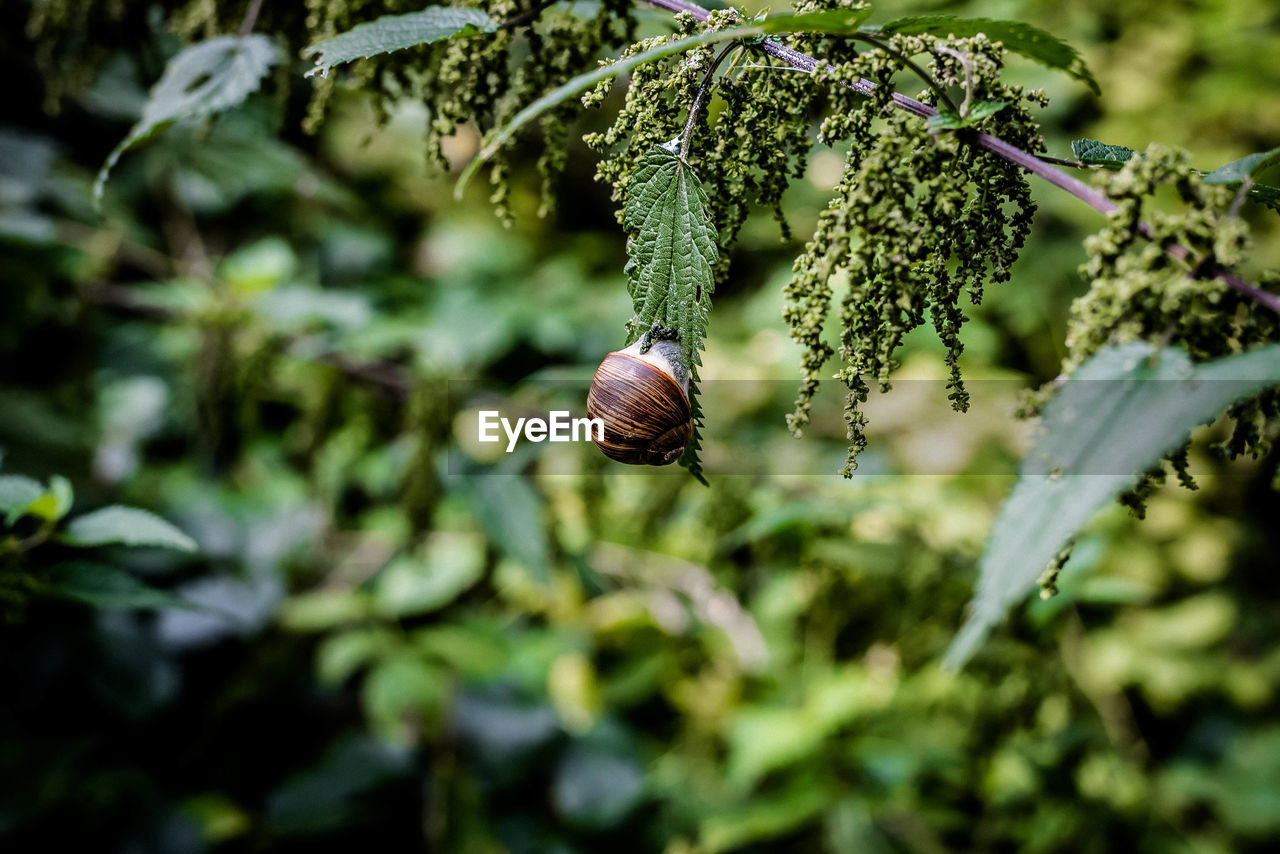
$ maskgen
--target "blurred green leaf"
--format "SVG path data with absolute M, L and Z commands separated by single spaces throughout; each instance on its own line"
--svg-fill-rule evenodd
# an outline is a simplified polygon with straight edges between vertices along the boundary
M 250 295 L 274 289 L 291 282 L 297 273 L 298 262 L 295 254 L 288 241 L 278 236 L 269 236 L 242 247 L 223 258 L 218 267 L 218 274 L 236 294 Z
M 411 743 L 416 741 L 427 719 L 440 710 L 445 697 L 445 681 L 441 671 L 413 655 L 399 654 L 380 661 L 365 677 L 361 690 L 362 705 L 371 727 L 380 735 L 395 742 Z
M 485 566 L 483 541 L 479 537 L 453 532 L 438 532 L 430 538 L 421 550 L 395 559 L 381 572 L 374 590 L 374 600 L 379 613 L 388 617 L 399 618 L 438 610 L 453 601 L 482 577 Z
M 393 639 L 384 630 L 377 628 L 363 628 L 339 632 L 325 637 L 316 649 L 316 675 L 319 682 L 326 686 L 339 686 L 372 660 L 394 647 Z
M 42 494 L 28 505 L 26 512 L 31 515 L 37 516 L 51 522 L 57 521 L 64 517 L 71 509 L 74 499 L 74 494 L 71 482 L 61 475 L 55 475 L 50 478 L 49 484 Z
M 1280 344 L 1197 365 L 1176 348 L 1155 349 L 1144 343 L 1105 348 L 1080 367 L 1044 408 L 1043 435 L 1023 464 L 1018 481 L 1002 507 L 981 562 L 979 583 L 967 620 L 945 656 L 948 667 L 959 667 L 973 654 L 991 626 L 1002 619 L 1007 609 L 1026 595 L 1050 561 L 1097 509 L 1137 482 L 1136 478 L 1185 441 L 1191 429 L 1212 419 L 1232 403 L 1280 382 Z
M 351 820 L 360 807 L 361 797 L 410 773 L 413 765 L 412 755 L 402 747 L 355 735 L 348 735 L 332 746 L 321 760 L 291 777 L 268 797 L 265 817 L 270 830 L 280 834 L 314 834 L 338 828 Z
M 53 595 L 86 603 L 97 608 L 112 609 L 157 608 L 176 608 L 189 609 L 197 607 L 181 597 L 167 591 L 151 587 L 126 571 L 108 565 L 82 562 L 59 564 L 50 570 L 44 588 Z
M 572 744 L 567 748 L 556 769 L 551 791 L 552 800 L 558 812 L 572 824 L 592 830 L 604 830 L 619 824 L 639 805 L 645 790 L 644 771 L 637 757 L 586 741 Z
M 808 777 L 794 780 L 781 789 L 727 809 L 716 810 L 702 819 L 700 836 L 701 848 L 710 854 L 735 850 L 753 843 L 775 838 L 807 823 L 831 804 L 833 795 L 822 782 Z
M 0 479 L 0 514 L 6 524 L 10 524 L 27 513 L 29 507 L 44 494 L 44 487 L 37 481 L 21 475 L 2 475 Z
M 196 552 L 198 547 L 194 540 L 171 523 L 145 510 L 119 505 L 113 505 L 82 515 L 71 521 L 62 537 L 62 541 L 70 545 L 86 547 L 116 544 L 170 548 L 188 552 Z
M 151 91 L 140 118 L 123 141 L 110 153 L 94 181 L 93 193 L 95 200 L 101 198 L 109 172 L 124 153 L 174 121 L 207 117 L 238 105 L 259 88 L 270 67 L 279 61 L 280 51 L 269 37 L 261 34 L 250 34 L 245 36 L 218 36 L 192 45 L 175 56 L 168 64 L 163 75 Z
M 319 632 L 362 620 L 372 615 L 373 608 L 371 598 L 364 590 L 336 589 L 313 590 L 293 596 L 285 604 L 280 613 L 281 622 L 288 630 L 302 632 Z
M 537 582 L 546 583 L 550 577 L 550 560 L 547 530 L 543 523 L 543 500 L 528 479 L 514 475 L 481 475 L 471 479 L 467 492 L 475 515 L 488 537 L 503 553 L 523 566 Z

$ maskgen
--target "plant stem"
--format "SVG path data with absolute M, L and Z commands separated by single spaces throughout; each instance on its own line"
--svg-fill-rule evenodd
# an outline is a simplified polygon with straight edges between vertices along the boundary
M 940 83 L 907 56 L 884 42 L 874 37 L 859 33 L 850 35 L 849 38 L 872 45 L 894 58 L 917 75 L 938 98 L 940 105 L 945 105 L 952 113 L 959 112 L 963 117 L 965 110 L 957 107 Z M 969 98 L 965 100 L 967 106 Z
M 240 27 L 239 36 L 242 38 L 249 35 L 253 30 L 260 12 L 263 0 L 250 0 Z
M 728 53 L 739 46 L 737 42 L 730 42 L 721 51 L 711 63 L 697 91 L 693 102 L 689 110 L 688 118 L 681 137 L 680 151 L 679 155 L 681 160 L 687 160 L 693 130 L 696 119 L 715 72 Z
M 1021 167 L 1069 193 L 1105 215 L 1116 211 L 1118 206 L 1102 193 L 1076 178 L 1061 171 L 1040 158 L 988 133 L 981 133 L 966 138 L 983 149 Z M 1209 265 L 1206 271 L 1236 291 L 1280 314 L 1280 297 L 1262 290 L 1215 264 Z M 765 52 L 798 69 L 812 72 L 821 63 L 817 59 L 785 46 L 773 39 L 764 39 L 759 45 Z M 640 0 L 646 3 L 675 13 L 686 12 L 699 21 L 707 21 L 709 11 L 687 0 Z M 895 92 L 892 99 L 898 108 L 926 119 L 938 113 L 937 109 Z M 1175 259 L 1186 260 L 1191 254 L 1187 248 L 1175 242 L 1165 242 L 1163 250 Z M 855 91 L 869 95 L 877 86 L 874 82 L 862 79 L 846 85 Z M 1147 223 L 1139 223 L 1138 232 L 1151 241 L 1155 235 Z
M 1098 167 L 1086 163 L 1080 160 L 1060 158 L 1044 155 L 1037 155 L 1038 158 L 1044 162 L 1076 169 L 1093 169 Z

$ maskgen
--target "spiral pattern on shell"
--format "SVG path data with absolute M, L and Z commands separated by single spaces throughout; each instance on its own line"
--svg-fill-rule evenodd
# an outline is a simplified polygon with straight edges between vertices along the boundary
M 607 457 L 623 463 L 661 466 L 673 463 L 680 457 L 693 434 L 692 414 L 687 394 L 673 376 L 651 361 L 625 352 L 615 352 L 608 355 L 597 370 L 588 395 L 587 412 L 589 417 L 601 419 L 604 425 L 603 440 L 595 442 Z

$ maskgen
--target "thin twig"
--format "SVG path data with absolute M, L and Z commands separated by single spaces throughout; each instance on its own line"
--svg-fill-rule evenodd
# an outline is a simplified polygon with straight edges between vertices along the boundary
M 1237 216 L 1241 207 L 1254 183 L 1253 177 L 1247 174 L 1242 181 L 1239 189 L 1230 206 L 1226 216 L 1227 219 L 1232 219 Z
M 1088 164 L 1081 160 L 1060 158 L 1047 155 L 1037 155 L 1038 159 L 1046 163 L 1054 164 L 1071 168 L 1084 169 L 1096 169 L 1101 167 L 1095 164 Z
M 679 155 L 681 160 L 687 160 L 694 125 L 702 103 L 709 88 L 714 74 L 720 64 L 731 50 L 739 47 L 738 42 L 729 42 L 715 58 L 708 69 L 695 95 L 681 139 L 680 151 Z
M 253 30 L 260 12 L 263 0 L 250 0 L 240 27 L 239 36 L 242 38 L 248 36 Z
M 980 133 L 969 137 L 961 137 L 1066 191 L 1103 214 L 1111 214 L 1119 207 L 1101 192 L 1074 177 L 1054 168 L 1049 162 L 988 133 Z M 1206 271 L 1233 289 L 1280 315 L 1280 296 L 1265 291 L 1245 281 L 1219 265 L 1213 264 Z M 770 39 L 764 39 L 759 45 L 764 51 L 798 69 L 811 72 L 819 66 L 819 60 Z M 697 20 L 706 22 L 709 11 L 687 0 L 641 0 L 646 3 L 673 12 L 687 12 Z M 936 109 L 899 93 L 893 93 L 895 107 L 924 118 L 938 114 Z M 1187 248 L 1175 242 L 1163 243 L 1163 250 L 1175 259 L 1184 260 L 1191 254 Z M 878 85 L 866 78 L 845 84 L 852 90 L 869 95 Z M 1139 223 L 1138 232 L 1148 239 L 1154 239 L 1154 235 L 1147 223 Z

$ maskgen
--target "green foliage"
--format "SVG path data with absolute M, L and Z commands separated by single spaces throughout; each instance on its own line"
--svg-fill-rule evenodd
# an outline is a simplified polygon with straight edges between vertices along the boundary
M 856 32 L 869 10 L 840 11 L 840 9 L 804 14 L 784 14 L 767 17 L 751 24 L 714 28 L 686 38 L 656 38 L 650 43 L 639 43 L 618 60 L 576 76 L 524 107 L 507 122 L 494 130 L 476 156 L 461 174 L 455 194 L 459 195 L 481 165 L 511 140 L 522 127 L 548 111 L 602 83 L 659 59 L 681 53 L 702 45 L 755 38 L 763 35 L 805 32 L 836 34 Z M 719 19 L 726 24 L 733 24 L 737 19 L 733 13 L 727 13 Z
M 1225 408 L 1280 383 L 1280 345 L 1258 348 L 1236 356 L 1195 364 L 1178 348 L 1157 349 L 1137 343 L 1101 350 L 1073 372 L 1044 408 L 1040 439 L 1022 464 L 1020 476 L 994 525 L 980 568 L 979 584 L 965 624 L 948 651 L 946 662 L 956 668 L 972 656 L 990 628 L 1004 618 L 1006 610 L 1033 589 L 1042 571 L 1097 510 L 1130 488 L 1164 455 L 1182 446 L 1193 428 L 1211 421 Z
M 1208 184 L 1189 164 L 1189 155 L 1156 145 L 1129 159 L 1119 171 L 1098 173 L 1103 187 L 1118 207 L 1101 230 L 1084 241 L 1090 259 L 1080 269 L 1092 287 L 1072 304 L 1065 344 L 1064 371 L 1071 372 L 1102 347 L 1141 340 L 1159 346 L 1178 343 L 1195 362 L 1234 354 L 1275 341 L 1280 327 L 1276 314 L 1199 272 L 1206 264 L 1219 263 L 1231 268 L 1243 262 L 1251 245 L 1248 223 L 1230 212 L 1234 193 L 1228 188 Z M 1270 447 L 1269 426 L 1280 414 L 1280 397 L 1270 393 L 1231 407 L 1234 429 L 1218 448 L 1230 457 L 1266 453 Z M 1185 207 L 1179 211 L 1149 216 L 1151 200 L 1158 187 L 1172 187 Z M 1159 468 L 1124 500 L 1141 513 L 1142 497 L 1165 475 Z M 1183 484 L 1193 486 L 1184 450 L 1169 455 L 1169 461 Z M 1164 251 L 1164 244 L 1177 241 L 1189 249 L 1187 258 L 1174 258 Z M 1148 215 L 1153 229 L 1146 240 L 1137 230 L 1137 221 Z
M 4 524 L 11 526 L 23 516 L 28 515 L 50 522 L 57 522 L 70 511 L 73 501 L 73 492 L 70 482 L 64 477 L 56 475 L 51 478 L 47 487 L 32 479 L 21 475 L 2 475 L 0 479 L 0 510 Z
M 1013 472 L 1022 447 L 1012 389 L 1052 378 L 1069 361 L 1128 340 L 1185 350 L 1196 364 L 1275 343 L 1267 314 L 1199 271 L 1206 258 L 1245 260 L 1247 224 L 1255 246 L 1240 274 L 1274 291 L 1278 220 L 1234 203 L 1235 188 L 1151 178 L 1153 155 L 1097 180 L 1128 208 L 1104 229 L 1136 263 L 1132 276 L 1114 258 L 1076 275 L 1083 208 L 1043 183 L 1033 186 L 1046 215 L 1000 294 L 965 308 L 963 361 L 975 411 L 957 417 L 933 408 L 948 348 L 926 330 L 905 334 L 893 355 L 896 393 L 872 404 L 862 478 L 814 477 L 844 445 L 838 403 L 816 399 L 805 443 L 779 429 L 796 354 L 776 322 L 797 245 L 778 246 L 766 209 L 808 238 L 831 193 L 862 97 L 847 86 L 861 45 L 810 33 L 780 39 L 833 65 L 818 76 L 786 70 L 747 43 L 727 53 L 692 124 L 688 152 L 717 234 L 716 324 L 703 373 L 739 381 L 704 385 L 708 460 L 787 475 L 714 477 L 706 490 L 681 477 L 603 475 L 599 459 L 524 449 L 482 474 L 454 419 L 493 398 L 444 380 L 463 376 L 535 410 L 547 385 L 588 375 L 629 317 L 621 230 L 614 224 L 638 161 L 680 132 L 719 45 L 707 44 L 634 68 L 617 122 L 565 100 L 494 155 L 501 206 L 521 215 L 503 231 L 482 197 L 450 203 L 447 179 L 421 168 L 420 148 L 455 169 L 482 134 L 605 57 L 669 33 L 666 16 L 626 2 L 558 4 L 505 31 L 374 56 L 324 80 L 280 68 L 271 92 L 203 127 L 174 127 L 112 177 L 106 219 L 93 216 L 89 188 L 98 155 L 122 137 L 174 44 L 238 31 L 246 3 L 37 0 L 6 7 L 0 38 L 19 81 L 6 118 L 22 155 L 1 163 L 0 436 L 9 469 L 37 478 L 41 511 L 56 516 L 79 502 L 146 506 L 197 537 L 204 553 L 103 546 L 91 554 L 57 540 L 67 523 L 25 513 L 0 531 L 1 662 L 15 691 L 0 732 L 0 844 L 7 849 L 203 850 L 710 851 L 1269 851 L 1275 834 L 1277 657 L 1275 453 L 1259 440 L 1230 465 L 1212 452 L 1238 429 L 1219 424 L 1185 450 L 1201 489 L 1151 491 L 1145 523 L 1104 508 L 1079 532 L 1050 599 L 1032 602 L 959 674 L 937 667 L 971 596 L 974 566 L 1003 495 L 990 474 Z M 949 4 L 958 14 L 1018 14 L 1088 44 L 1092 67 L 1126 97 L 1094 101 L 1082 87 L 1040 117 L 1046 138 L 1163 139 L 1196 148 L 1205 165 L 1228 161 L 1280 133 L 1274 17 L 1268 0 L 1199 7 L 1083 0 L 1083 4 Z M 938 160 L 973 136 L 971 127 L 929 136 L 921 121 L 873 110 L 857 118 L 877 133 L 898 119 L 916 148 L 862 147 L 914 193 L 861 223 L 915 240 Z M 378 16 L 422 9 L 414 0 L 264 3 L 256 26 L 290 55 Z M 977 126 L 1037 148 L 1026 100 L 992 95 L 1011 104 Z M 91 609 L 43 586 L 79 557 L 94 562 L 79 586 L 102 595 Z M 1189 259 L 1143 258 L 1136 218 L 1193 249 Z M 918 59 L 934 75 L 937 48 L 985 55 L 989 48 L 925 38 Z M 569 135 L 577 122 L 592 138 L 609 191 L 590 185 L 595 164 Z M 60 99 L 76 122 L 47 122 L 35 88 Z M 524 0 L 486 3 L 491 19 L 509 21 L 536 6 Z M 1234 408 L 1262 441 L 1276 426 L 1248 404 Z M 1089 289 L 1071 325 L 1074 352 L 1062 350 L 1069 300 Z M 888 59 L 876 82 L 918 87 Z M 963 68 L 944 58 L 949 93 L 963 95 Z M 309 95 L 314 139 L 295 133 Z M 847 267 L 834 264 L 828 287 L 843 294 Z M 836 350 L 843 331 L 832 317 L 821 335 Z M 676 39 L 709 30 L 682 16 Z M 525 216 L 558 200 L 559 219 Z M 582 405 L 575 386 L 556 408 Z
M 260 87 L 263 78 L 280 57 L 279 49 L 269 37 L 257 33 L 241 37 L 223 36 L 203 41 L 186 48 L 170 60 L 163 75 L 152 89 L 139 119 L 122 142 L 113 149 L 95 178 L 93 192 L 95 199 L 101 198 L 109 172 L 124 153 L 146 140 L 159 130 L 175 121 L 204 118 L 237 106 Z
M 69 562 L 53 566 L 40 587 L 46 594 L 83 603 L 101 609 L 130 609 L 193 608 L 191 603 L 169 592 L 152 587 L 126 571 L 110 565 L 84 562 Z
M 1085 84 L 1096 94 L 1101 94 L 1098 83 L 1077 50 L 1056 36 L 1023 22 L 982 18 L 963 19 L 942 15 L 904 17 L 878 27 L 878 31 L 891 34 L 970 38 L 981 35 L 993 42 L 998 42 L 1008 51 L 1024 56 L 1050 68 L 1062 71 Z
M 306 54 L 315 56 L 315 67 L 306 74 L 326 76 L 332 67 L 379 54 L 391 52 L 443 40 L 493 32 L 497 26 L 482 9 L 433 6 L 420 11 L 399 15 L 387 15 L 315 44 L 306 49 Z
M 1204 176 L 1205 183 L 1220 184 L 1233 188 L 1245 187 L 1244 191 L 1248 198 L 1280 213 L 1280 186 L 1262 183 L 1255 180 L 1255 176 L 1268 170 L 1280 163 L 1280 147 L 1264 152 L 1256 153 L 1224 165 Z
M 810 409 L 825 364 L 837 352 L 823 335 L 837 280 L 846 283 L 838 320 L 840 369 L 835 375 L 848 389 L 845 415 L 849 452 L 842 473 L 850 476 L 866 443 L 864 406 L 873 381 L 887 391 L 902 337 L 929 319 L 947 349 L 950 398 L 959 411 L 969 406 L 960 371 L 960 329 L 966 318 L 959 304 L 962 292 L 978 303 L 986 283 L 1008 281 L 1012 265 L 1029 232 L 1034 206 L 1024 179 L 1015 168 L 971 146 L 962 145 L 951 133 L 939 138 L 915 118 L 891 109 L 889 80 L 896 69 L 893 58 L 876 51 L 855 56 L 844 68 L 832 72 L 836 80 L 860 77 L 879 82 L 871 100 L 851 114 L 824 126 L 821 136 L 829 143 L 846 136 L 851 143 L 842 178 L 787 286 L 785 316 L 793 338 L 804 347 L 802 386 L 788 424 L 798 435 L 810 421 Z M 1002 50 L 984 38 L 941 42 L 921 36 L 888 36 L 893 50 L 902 55 L 929 54 L 932 74 L 946 85 L 966 84 L 968 101 L 1005 106 L 983 108 L 969 120 L 1033 151 L 1044 146 L 1027 108 L 1044 102 L 1043 94 L 1001 84 Z
M 1224 165 L 1209 173 L 1203 173 L 1205 183 L 1223 185 L 1236 189 L 1241 188 L 1247 178 L 1250 182 L 1245 190 L 1247 198 L 1280 212 L 1280 187 L 1255 181 L 1252 176 L 1266 171 L 1280 161 L 1280 148 L 1257 153 Z M 1135 154 L 1134 150 L 1123 146 L 1105 144 L 1094 140 L 1082 139 L 1071 142 L 1072 152 L 1083 163 L 1117 170 Z
M 1205 183 L 1230 185 L 1238 184 L 1247 178 L 1251 178 L 1258 173 L 1280 164 L 1280 146 L 1265 152 L 1256 153 L 1224 165 L 1209 173 L 1205 177 Z
M 32 597 L 54 597 L 73 600 L 99 608 L 125 609 L 138 608 L 190 607 L 184 599 L 143 582 L 124 569 L 106 563 L 41 559 L 45 553 L 58 554 L 51 544 L 83 548 L 118 545 L 159 547 L 194 553 L 198 547 L 190 537 L 165 520 L 138 508 L 115 505 L 80 515 L 63 524 L 74 503 L 72 484 L 63 476 L 52 476 L 47 487 L 33 479 L 19 475 L 4 475 L 0 477 L 0 616 L 11 619 L 22 611 Z
M 696 405 L 696 385 L 710 307 L 717 257 L 716 234 L 709 217 L 707 195 L 691 167 L 669 148 L 658 145 L 643 157 L 631 178 L 622 226 L 629 232 L 627 273 L 636 315 L 629 325 L 628 344 L 658 324 L 675 332 L 691 376 L 690 388 L 691 404 Z M 700 476 L 699 446 L 700 411 L 695 410 L 694 436 L 680 462 L 696 477 Z
M 44 489 L 38 481 L 19 475 L 0 475 L 0 513 L 5 523 L 9 524 L 26 513 L 31 505 L 44 494 Z
M 190 537 L 167 521 L 145 510 L 118 505 L 103 508 L 78 517 L 69 523 L 61 539 L 70 545 L 86 547 L 114 544 L 163 547 L 189 552 L 197 551 L 196 543 Z

